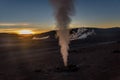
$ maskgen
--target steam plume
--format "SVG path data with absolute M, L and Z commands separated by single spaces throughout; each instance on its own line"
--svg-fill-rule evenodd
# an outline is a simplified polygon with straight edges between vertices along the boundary
M 54 7 L 56 12 L 55 17 L 56 15 L 57 30 L 58 28 L 57 35 L 59 38 L 59 44 L 61 47 L 61 52 L 63 59 L 65 67 L 66 65 L 67 67 L 68 57 L 69 43 L 70 42 L 69 37 L 69 30 L 68 30 L 70 22 L 71 22 L 70 16 L 73 14 L 73 8 L 74 10 L 73 5 L 73 0 L 51 0 L 52 3 Z

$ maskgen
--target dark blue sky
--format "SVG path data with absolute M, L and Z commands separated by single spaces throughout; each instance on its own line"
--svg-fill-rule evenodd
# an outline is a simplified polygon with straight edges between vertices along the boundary
M 49 0 L 0 0 L 0 28 L 2 29 L 6 28 L 5 29 L 26 27 L 35 28 L 45 29 L 50 28 L 52 29 L 55 24 L 54 16 L 54 12 L 50 4 Z M 98 27 L 107 27 L 120 26 L 120 0 L 75 0 L 75 15 L 76 16 L 72 17 L 73 21 L 71 25 L 73 27 L 87 26 Z

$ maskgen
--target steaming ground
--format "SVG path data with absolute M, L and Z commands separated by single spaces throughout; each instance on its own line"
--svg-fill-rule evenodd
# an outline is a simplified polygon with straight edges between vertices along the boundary
M 38 41 L 24 40 L 24 39 L 20 41 L 14 41 L 2 42 L 0 46 L 0 80 L 120 80 L 120 43 L 118 40 L 116 43 L 116 41 L 104 43 L 103 42 L 98 44 L 80 45 L 80 43 L 79 41 L 75 41 L 69 46 L 71 47 L 69 53 L 70 53 L 69 58 L 69 63 L 75 64 L 79 66 L 79 71 L 75 72 L 59 72 L 55 71 L 57 67 L 62 67 L 63 65 L 63 63 L 61 55 L 59 49 L 58 42 L 54 40 L 46 41 Z

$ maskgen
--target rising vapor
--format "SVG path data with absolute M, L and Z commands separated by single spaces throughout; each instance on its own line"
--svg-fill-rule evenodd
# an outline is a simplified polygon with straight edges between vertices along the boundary
M 57 26 L 58 32 L 57 30 L 57 35 L 59 38 L 59 44 L 61 47 L 61 52 L 63 59 L 65 67 L 66 65 L 67 67 L 68 57 L 69 44 L 70 42 L 69 35 L 69 31 L 68 27 L 69 29 L 69 25 L 71 21 L 70 15 L 71 16 L 72 15 L 74 11 L 73 0 L 50 0 L 52 3 L 55 10 L 55 13 L 57 14 L 55 14 Z

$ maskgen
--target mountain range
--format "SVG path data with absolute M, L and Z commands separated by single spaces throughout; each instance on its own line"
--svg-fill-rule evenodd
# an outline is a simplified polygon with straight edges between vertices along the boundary
M 97 42 L 103 42 L 114 41 L 118 40 L 119 42 L 120 38 L 120 28 L 118 27 L 114 27 L 116 28 L 109 28 L 105 29 L 99 28 L 83 28 L 86 29 L 85 31 L 80 34 L 82 35 L 83 34 L 87 34 L 89 32 L 93 32 L 88 36 L 86 37 L 88 38 L 82 39 L 74 39 L 83 43 L 86 42 L 92 43 Z M 32 35 L 28 37 L 23 38 L 26 39 L 24 38 L 29 39 L 33 40 L 31 39 L 35 38 L 43 38 L 43 41 L 45 37 L 46 40 L 57 40 L 56 35 L 56 31 L 50 31 L 48 32 L 44 32 L 46 33 Z M 15 40 L 20 39 L 21 36 L 17 34 L 2 33 L 0 33 L 0 38 L 1 40 L 10 39 Z M 78 29 L 83 29 L 81 28 L 75 28 L 70 30 L 70 34 L 77 33 L 79 34 Z

